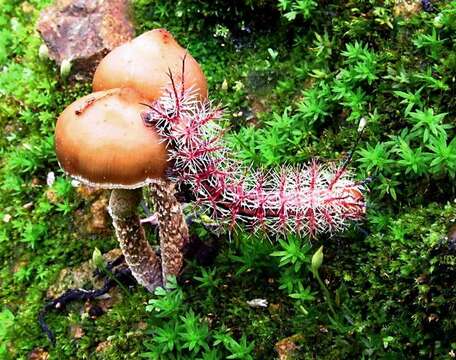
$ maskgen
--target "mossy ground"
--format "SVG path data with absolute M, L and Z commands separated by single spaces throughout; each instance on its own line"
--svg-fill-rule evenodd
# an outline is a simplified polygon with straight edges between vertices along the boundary
M 351 166 L 360 179 L 371 176 L 367 220 L 342 234 L 312 242 L 292 237 L 280 243 L 240 230 L 231 236 L 219 238 L 220 252 L 210 267 L 189 263 L 177 289 L 156 297 L 139 288 L 94 321 L 82 313 L 82 304 L 73 304 L 65 313 L 48 315 L 48 320 L 58 339 L 53 348 L 38 327 L 37 314 L 45 302 L 46 291 L 63 269 L 89 260 L 96 246 L 104 253 L 117 246 L 113 234 L 96 235 L 80 230 L 80 215 L 88 212 L 89 202 L 81 198 L 58 167 L 53 148 L 53 129 L 57 115 L 71 102 L 90 91 L 90 84 L 64 81 L 53 63 L 38 59 L 39 38 L 34 29 L 37 15 L 50 1 L 0 0 L 0 109 L 1 145 L 0 220 L 0 357 L 23 360 L 40 347 L 54 359 L 136 359 L 143 355 L 168 359 L 277 358 L 273 344 L 286 337 L 298 334 L 296 357 L 336 359 L 369 358 L 450 358 L 456 353 L 456 249 L 456 240 L 445 237 L 456 217 L 455 190 L 456 156 L 455 125 L 456 29 L 456 2 L 434 1 L 434 12 L 426 12 L 412 1 L 254 1 L 216 2 L 134 0 L 133 11 L 138 34 L 150 28 L 166 27 L 201 64 L 209 82 L 211 98 L 226 106 L 229 141 L 241 158 L 260 167 L 307 161 L 312 156 L 341 161 L 356 141 L 358 120 L 364 115 L 368 124 Z M 323 243 L 325 257 L 320 271 L 335 305 L 337 315 L 331 314 L 324 293 L 310 272 L 310 256 Z M 245 301 L 264 297 L 270 304 L 268 308 L 250 308 Z M 68 330 L 76 323 L 85 333 L 77 340 Z M 203 227 L 196 224 L 192 230 L 205 240 L 211 238 Z M 201 343 L 192 349 L 187 340 L 191 334 L 199 334 Z M 50 189 L 45 180 L 50 170 L 58 177 Z M 191 314 L 198 318 L 192 329 Z

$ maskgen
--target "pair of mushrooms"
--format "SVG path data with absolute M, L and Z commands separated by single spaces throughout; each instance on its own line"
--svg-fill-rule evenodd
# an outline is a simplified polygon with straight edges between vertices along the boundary
M 179 275 L 183 262 L 182 248 L 188 239 L 188 229 L 179 203 L 174 195 L 174 184 L 167 179 L 168 158 L 166 146 L 154 129 L 144 125 L 140 113 L 147 109 L 146 104 L 159 99 L 169 82 L 169 71 L 177 82 L 184 76 L 184 86 L 196 88 L 201 99 L 207 98 L 207 83 L 199 65 L 174 39 L 164 28 L 150 31 L 115 49 L 102 60 L 95 72 L 93 82 L 94 93 L 77 100 L 66 108 L 58 119 L 55 132 L 55 145 L 58 160 L 65 173 L 87 185 L 100 188 L 112 189 L 109 205 L 109 209 L 120 245 L 128 265 L 137 281 L 152 292 L 157 287 L 163 285 L 168 275 Z M 141 187 L 150 185 L 156 208 L 159 225 L 161 257 L 157 256 L 145 237 L 137 211 L 142 195 Z M 183 60 L 185 58 L 185 72 L 181 73 Z

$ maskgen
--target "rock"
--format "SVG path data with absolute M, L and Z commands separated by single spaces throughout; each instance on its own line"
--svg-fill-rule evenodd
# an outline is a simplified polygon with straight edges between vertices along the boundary
M 23 205 L 22 206 L 23 209 L 28 210 L 32 209 L 34 205 L 34 203 L 33 202 L 29 202 Z
M 42 348 L 35 348 L 28 356 L 28 360 L 48 360 L 49 358 L 49 353 Z
M 97 346 L 95 351 L 98 353 L 103 352 L 110 348 L 112 345 L 112 343 L 108 340 L 106 341 L 100 342 Z
M 76 190 L 77 195 L 82 199 L 83 199 L 86 204 L 83 209 L 80 209 L 75 212 L 75 224 L 82 234 L 106 234 L 112 231 L 110 224 L 110 218 L 107 209 L 109 201 L 110 191 L 84 186 L 78 186 Z
M 60 200 L 58 196 L 57 195 L 56 191 L 52 189 L 48 189 L 45 191 L 45 195 L 48 200 L 50 203 L 55 204 L 59 203 Z
M 35 10 L 34 6 L 27 2 L 23 2 L 21 5 L 21 9 L 24 13 L 28 14 L 33 13 L 34 9 Z
M 72 325 L 70 328 L 70 336 L 75 339 L 81 339 L 85 334 L 85 333 L 81 326 L 79 325 Z
M 122 291 L 122 289 L 116 288 L 116 291 L 112 290 L 111 291 L 109 295 L 110 296 L 106 296 L 97 299 L 97 304 L 102 312 L 105 313 L 110 309 L 116 304 L 120 302 L 124 294 Z M 94 317 L 98 317 L 96 316 L 91 316 Z
M 134 35 L 134 28 L 128 16 L 128 0 L 57 0 L 55 4 L 42 12 L 36 28 L 49 49 L 49 57 L 61 65 L 64 60 L 70 60 L 75 71 L 89 75 L 94 71 L 97 64 L 109 51 L 123 43 L 132 39 Z
M 146 330 L 147 328 L 148 327 L 146 322 L 142 321 L 139 322 L 134 325 L 134 329 L 135 328 L 139 330 Z
M 79 196 L 83 199 L 85 200 L 92 201 L 99 197 L 100 195 L 104 193 L 108 194 L 109 192 L 105 190 L 97 188 L 82 185 L 77 187 L 76 191 Z
M 448 245 L 448 249 L 451 251 L 456 252 L 456 224 L 455 224 L 450 227 L 450 228 L 447 235 Z
M 22 258 L 15 262 L 12 268 L 12 271 L 14 274 L 26 267 L 28 266 L 29 260 L 25 258 Z
M 275 348 L 279 356 L 279 360 L 290 360 L 295 358 L 295 354 L 297 349 L 299 348 L 298 344 L 304 340 L 304 336 L 301 334 L 295 334 L 295 335 L 285 338 L 281 340 L 275 344 Z
M 90 204 L 89 212 L 85 211 L 82 217 L 80 217 L 83 227 L 88 234 L 101 234 L 110 232 L 112 230 L 110 226 L 110 218 L 108 213 L 109 195 L 109 191 L 101 189 L 96 189 L 87 187 L 78 187 L 77 191 L 78 195 Z
M 402 17 L 409 18 L 422 10 L 421 0 L 396 0 L 396 1 L 393 8 L 393 14 L 397 17 L 404 16 Z
M 93 288 L 98 288 L 103 285 L 103 281 L 99 279 L 95 279 L 93 276 L 93 272 L 95 269 L 91 261 L 89 260 L 75 267 L 62 269 L 54 285 L 49 288 L 47 292 L 47 298 L 55 298 L 59 296 L 68 289 L 73 288 L 89 288 L 86 284 L 91 284 Z M 121 249 L 114 249 L 103 255 L 106 262 L 112 261 L 122 254 Z M 110 306 L 112 306 L 111 302 Z
M 31 181 L 31 186 L 33 187 L 37 187 L 42 185 L 42 181 L 37 177 L 33 177 Z
M 251 300 L 250 300 L 246 302 L 247 304 L 248 305 L 253 308 L 261 308 L 268 307 L 268 303 L 267 299 L 256 298 Z
M 107 209 L 109 201 L 107 197 L 102 197 L 91 204 L 90 211 L 90 215 L 89 220 L 87 223 L 87 232 L 92 234 L 97 233 L 103 233 L 109 231 L 109 227 L 108 214 Z

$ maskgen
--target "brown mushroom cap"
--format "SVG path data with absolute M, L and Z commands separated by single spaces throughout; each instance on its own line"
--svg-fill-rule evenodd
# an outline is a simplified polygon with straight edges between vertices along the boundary
M 150 101 L 157 100 L 162 94 L 163 88 L 169 84 L 168 70 L 170 69 L 176 83 L 181 83 L 182 62 L 185 55 L 185 63 L 184 84 L 185 88 L 193 87 L 198 90 L 201 99 L 207 98 L 207 84 L 204 74 L 195 59 L 180 46 L 169 32 L 163 29 L 156 29 L 145 33 L 134 39 L 112 50 L 100 63 L 96 70 L 93 80 L 93 91 L 99 91 L 113 88 L 128 87 L 133 88 Z
M 66 108 L 58 119 L 55 132 L 55 144 L 58 161 L 66 173 L 88 185 L 106 188 L 137 188 L 158 178 L 164 177 L 167 166 L 167 153 L 165 145 L 152 127 L 146 127 L 141 119 L 140 112 L 145 110 L 145 106 L 139 103 L 146 101 L 135 90 L 124 88 L 93 93 L 77 100 Z

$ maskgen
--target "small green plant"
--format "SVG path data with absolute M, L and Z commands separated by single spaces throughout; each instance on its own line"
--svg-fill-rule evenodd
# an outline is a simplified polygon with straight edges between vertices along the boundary
M 321 81 L 317 86 L 308 89 L 303 92 L 303 99 L 298 105 L 298 113 L 308 125 L 309 129 L 313 123 L 317 121 L 323 121 L 329 114 L 330 107 L 331 103 L 327 100 L 331 98 L 331 91 L 328 85 Z
M 368 172 L 372 170 L 382 170 L 386 168 L 391 162 L 389 158 L 390 155 L 386 145 L 382 143 L 377 143 L 374 147 L 367 143 L 367 147 L 358 151 L 360 158 L 357 160 L 360 162 L 360 166 Z
M 185 358 L 195 358 L 210 359 L 223 353 L 226 359 L 254 359 L 251 355 L 254 349 L 254 343 L 248 342 L 243 335 L 239 341 L 234 339 L 230 333 L 224 329 L 218 330 L 210 329 L 208 323 L 195 313 L 185 301 L 184 293 L 177 283 L 175 277 L 170 277 L 167 283 L 167 289 L 157 288 L 155 292 L 155 298 L 151 299 L 146 307 L 151 316 L 149 320 L 151 327 L 148 332 L 152 337 L 144 343 L 147 350 L 141 356 L 150 359 Z
M 230 353 L 225 359 L 238 359 L 253 360 L 254 358 L 252 354 L 255 345 L 253 342 L 249 342 L 245 336 L 242 336 L 238 342 L 229 335 L 224 334 L 223 336 L 218 336 L 216 341 L 214 343 L 215 345 L 219 344 L 223 344 Z
M 424 111 L 418 110 L 414 112 L 409 112 L 410 122 L 414 125 L 411 130 L 413 135 L 422 136 L 423 143 L 427 143 L 431 135 L 435 137 L 439 136 L 441 134 L 446 134 L 446 130 L 453 128 L 452 124 L 442 124 L 442 120 L 444 119 L 447 114 L 446 113 L 438 114 L 434 114 L 433 109 L 427 109 Z
M 217 290 L 218 286 L 221 285 L 222 281 L 218 276 L 216 267 L 211 270 L 208 270 L 204 268 L 201 268 L 201 276 L 195 276 L 194 279 L 200 283 L 198 286 L 199 288 L 206 289 L 208 294 L 208 298 L 212 298 L 213 294 L 213 292 Z
M 393 91 L 394 95 L 395 95 L 403 99 L 400 103 L 402 104 L 406 104 L 406 107 L 404 111 L 404 115 L 406 116 L 410 116 L 410 114 L 411 110 L 415 107 L 421 108 L 423 106 L 423 102 L 420 94 L 423 89 L 424 88 L 420 88 L 419 90 L 414 93 L 401 91 Z
M 393 22 L 393 18 L 388 8 L 382 7 L 375 7 L 373 11 L 373 15 L 375 16 L 375 22 L 382 26 L 386 26 L 391 29 L 395 28 L 394 27 Z
M 279 258 L 279 265 L 282 269 L 282 273 L 279 282 L 279 289 L 283 290 L 290 298 L 295 300 L 294 305 L 301 314 L 308 315 L 308 305 L 316 298 L 307 283 L 307 275 L 311 269 L 311 257 L 310 252 L 312 248 L 311 244 L 300 238 L 289 235 L 286 239 L 279 239 L 278 241 L 282 250 L 276 250 L 269 255 Z
M 431 34 L 418 34 L 413 41 L 415 46 L 420 49 L 424 48 L 428 51 L 431 58 L 437 61 L 441 53 L 441 49 L 444 44 L 444 40 L 441 40 L 435 28 L 433 28 Z
M 235 276 L 238 276 L 247 272 L 249 272 L 253 269 L 259 269 L 268 267 L 270 264 L 268 260 L 268 255 L 270 254 L 272 245 L 267 240 L 257 237 L 252 238 L 246 235 L 242 236 L 241 234 L 240 239 L 239 247 L 231 253 L 229 254 L 229 258 L 236 266 Z
M 273 113 L 271 118 L 264 121 L 264 127 L 260 129 L 256 129 L 253 127 L 247 127 L 242 129 L 236 134 L 228 135 L 228 140 L 231 146 L 239 150 L 238 155 L 242 160 L 259 165 L 274 166 L 286 162 L 292 163 L 306 159 L 308 156 L 306 149 L 306 145 L 313 140 L 315 136 L 312 124 L 319 116 L 312 112 L 310 108 L 307 110 L 298 110 L 298 114 L 292 114 L 291 108 L 286 107 L 281 114 Z M 311 106 L 310 103 L 302 103 L 299 107 L 304 107 Z M 319 114 L 321 110 L 316 110 Z
M 407 140 L 401 137 L 397 137 L 395 146 L 392 151 L 397 153 L 398 157 L 397 164 L 405 169 L 405 175 L 411 172 L 417 175 L 422 175 L 427 172 L 427 168 L 430 158 L 428 153 L 423 153 L 423 149 L 421 148 L 412 149 L 409 144 Z
M 331 312 L 335 319 L 337 316 L 333 303 L 331 296 L 326 286 L 322 280 L 319 274 L 319 269 L 323 262 L 323 246 L 320 246 L 317 251 L 313 255 L 311 261 L 311 270 L 314 277 L 318 282 L 322 291 L 323 291 L 326 301 Z
M 279 266 L 291 266 L 294 272 L 298 273 L 304 265 L 309 264 L 309 251 L 311 250 L 311 246 L 308 242 L 303 244 L 301 239 L 293 236 L 289 236 L 286 240 L 284 239 L 279 239 L 278 241 L 281 246 L 284 249 L 279 251 L 275 251 L 270 255 L 275 257 L 279 257 Z
M 111 279 L 116 282 L 118 286 L 122 289 L 125 295 L 128 296 L 129 292 L 127 288 L 116 278 L 108 268 L 100 250 L 97 248 L 95 248 L 92 254 L 92 262 L 97 269 L 102 272 Z
M 279 0 L 278 5 L 279 9 L 285 14 L 283 16 L 289 21 L 295 20 L 298 16 L 302 16 L 306 20 L 310 18 L 312 13 L 317 7 L 317 2 L 313 0 Z
M 10 331 L 14 323 L 14 314 L 7 308 L 3 308 L 0 314 L 0 324 L 3 324 L 0 328 L 0 356 L 3 358 L 7 358 L 8 352 L 7 348 L 8 342 L 12 340 L 10 337 Z
M 446 133 L 442 133 L 437 137 L 432 137 L 429 145 L 427 145 L 428 149 L 431 150 L 432 157 L 431 166 L 431 171 L 436 174 L 448 174 L 453 180 L 456 175 L 456 137 L 449 141 L 448 137 Z

